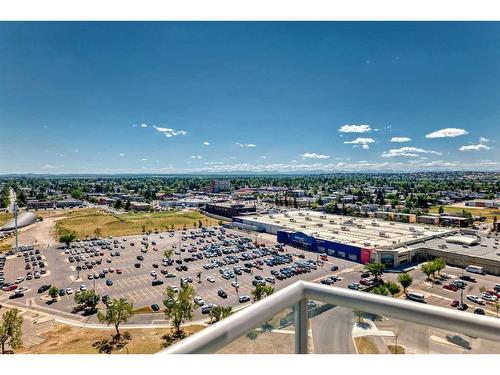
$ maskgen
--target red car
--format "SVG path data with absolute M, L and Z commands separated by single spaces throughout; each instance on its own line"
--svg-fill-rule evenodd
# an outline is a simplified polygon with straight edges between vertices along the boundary
M 323 255 L 319 258 L 324 261 L 328 261 L 328 257 L 325 255 Z
M 118 274 L 122 274 L 122 270 L 120 269 L 116 269 L 116 273 Z
M 359 283 L 362 285 L 368 286 L 372 286 L 374 283 L 374 281 L 366 278 L 362 278 L 364 279 L 361 279 Z
M 452 307 L 458 307 L 460 303 L 458 300 L 453 300 L 450 305 Z
M 3 286 L 2 290 L 7 292 L 10 291 L 15 290 L 17 287 L 17 285 L 12 285 L 4 287 Z
M 447 284 L 443 285 L 443 288 L 451 291 L 455 291 L 454 292 L 458 291 L 458 288 L 454 285 L 450 284 Z

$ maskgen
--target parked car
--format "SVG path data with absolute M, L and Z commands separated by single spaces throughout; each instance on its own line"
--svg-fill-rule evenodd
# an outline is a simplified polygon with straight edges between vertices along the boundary
M 474 314 L 483 315 L 485 315 L 485 313 L 484 309 L 480 308 L 476 308 L 474 311 Z
M 459 288 L 457 286 L 450 284 L 446 284 L 442 286 L 444 287 L 443 288 L 454 292 L 458 291 Z
M 241 296 L 239 298 L 239 302 L 242 303 L 250 301 L 250 297 L 246 295 Z
M 227 298 L 227 294 L 224 290 L 220 289 L 222 290 L 218 290 L 217 295 L 218 293 L 219 297 L 224 298 L 224 299 Z
M 484 300 L 479 297 L 475 295 L 467 295 L 467 297 L 466 298 L 471 301 L 478 304 L 483 305 L 485 304 Z
M 153 304 L 150 306 L 152 310 L 156 312 L 160 310 L 160 308 L 158 304 Z
M 112 286 L 113 285 L 113 281 L 111 279 L 107 279 L 106 281 L 106 285 L 108 286 Z

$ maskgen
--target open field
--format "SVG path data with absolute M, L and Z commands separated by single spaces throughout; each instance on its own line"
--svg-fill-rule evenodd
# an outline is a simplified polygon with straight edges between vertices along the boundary
M 196 211 L 181 211 L 165 212 L 143 213 L 128 213 L 117 216 L 94 209 L 84 209 L 70 212 L 69 212 L 65 218 L 57 222 L 56 226 L 56 230 L 58 234 L 74 230 L 79 238 L 95 235 L 95 230 L 99 228 L 102 236 L 120 236 L 141 234 L 145 231 L 150 231 L 157 230 L 164 231 L 172 228 L 179 229 L 197 227 L 200 221 L 203 226 L 217 225 L 218 221 L 214 219 L 207 217 Z
M 0 227 L 2 226 L 9 220 L 13 217 L 13 214 L 11 213 L 2 212 L 1 214 L 0 212 Z
M 92 345 L 105 340 L 110 340 L 115 333 L 114 329 L 92 329 L 75 327 L 62 324 L 56 324 L 55 329 L 43 335 L 46 339 L 44 342 L 29 349 L 20 350 L 19 353 L 24 354 L 98 354 L 98 349 Z M 129 332 L 131 337 L 125 347 L 119 348 L 112 350 L 112 354 L 151 354 L 160 351 L 163 347 L 163 341 L 162 336 L 170 333 L 170 329 L 153 329 L 121 329 L 122 336 Z M 200 326 L 191 326 L 184 329 L 186 333 L 191 334 L 204 328 Z
M 488 223 L 492 223 L 495 216 L 500 220 L 500 210 L 492 208 L 471 208 L 447 206 L 443 206 L 444 213 L 449 214 L 461 214 L 464 210 L 471 213 L 471 215 L 476 216 L 485 216 Z M 439 207 L 441 206 L 434 206 L 429 209 L 429 213 L 438 213 Z

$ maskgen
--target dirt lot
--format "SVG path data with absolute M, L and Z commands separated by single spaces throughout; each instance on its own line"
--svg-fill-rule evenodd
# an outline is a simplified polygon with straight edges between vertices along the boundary
M 90 329 L 75 327 L 57 323 L 52 331 L 45 334 L 46 341 L 29 349 L 23 349 L 18 353 L 27 354 L 99 354 L 98 347 L 104 348 L 106 341 L 111 339 L 115 332 L 114 330 Z M 170 329 L 122 329 L 122 335 L 130 334 L 130 338 L 124 347 L 115 349 L 110 352 L 113 354 L 151 354 L 160 351 L 163 347 L 163 335 L 170 333 Z M 192 326 L 185 329 L 188 334 L 196 332 L 204 328 L 200 326 Z
M 196 211 L 179 211 L 165 212 L 143 213 L 128 213 L 117 216 L 94 209 L 84 209 L 68 213 L 67 217 L 57 222 L 56 228 L 58 235 L 67 231 L 75 231 L 79 237 L 93 236 L 96 228 L 100 228 L 102 236 L 121 236 L 139 234 L 143 233 L 143 228 L 147 231 L 152 230 L 157 230 L 164 231 L 171 228 L 172 224 L 177 229 L 181 229 L 184 227 L 191 228 L 199 225 L 200 220 L 203 226 L 209 225 L 216 225 L 219 221 L 207 217 Z

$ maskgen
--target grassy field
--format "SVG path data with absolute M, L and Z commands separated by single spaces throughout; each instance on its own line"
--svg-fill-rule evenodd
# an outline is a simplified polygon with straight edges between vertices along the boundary
M 360 355 L 361 354 L 379 354 L 378 348 L 377 348 L 375 344 L 371 338 L 366 336 L 361 336 L 363 337 L 355 337 L 354 340 L 357 349 Z
M 207 217 L 196 211 L 178 211 L 143 213 L 127 213 L 120 215 L 115 215 L 94 209 L 84 209 L 71 212 L 63 219 L 57 222 L 56 227 L 58 235 L 70 231 L 75 231 L 79 238 L 90 236 L 94 236 L 96 228 L 100 228 L 101 236 L 120 236 L 140 234 L 146 231 L 152 231 L 157 230 L 162 231 L 171 229 L 172 225 L 175 229 L 192 228 L 198 225 L 200 221 L 203 226 L 209 225 L 216 225 L 218 220 Z
M 397 349 L 395 345 L 388 345 L 389 352 L 392 354 L 405 354 L 405 348 L 399 345 L 398 344 Z
M 444 212 L 447 214 L 461 214 L 463 210 L 470 212 L 474 216 L 485 216 L 488 223 L 492 223 L 495 216 L 500 220 L 500 210 L 491 208 L 465 208 L 459 207 L 443 206 Z M 438 211 L 440 206 L 434 206 L 429 209 L 429 213 L 438 213 Z
M 13 217 L 13 214 L 11 213 L 1 212 L 0 215 L 0 227 L 2 226 L 9 220 Z
M 98 349 L 92 345 L 110 339 L 115 332 L 114 330 L 90 329 L 76 327 L 60 324 L 56 324 L 55 329 L 43 335 L 47 340 L 31 348 L 18 351 L 18 353 L 25 354 L 98 354 Z M 162 336 L 170 333 L 170 329 L 122 329 L 121 332 L 124 336 L 127 331 L 131 336 L 125 347 L 112 350 L 112 354 L 150 354 L 155 353 L 161 350 L 163 342 Z M 188 334 L 194 333 L 202 329 L 202 326 L 193 326 L 183 329 Z

